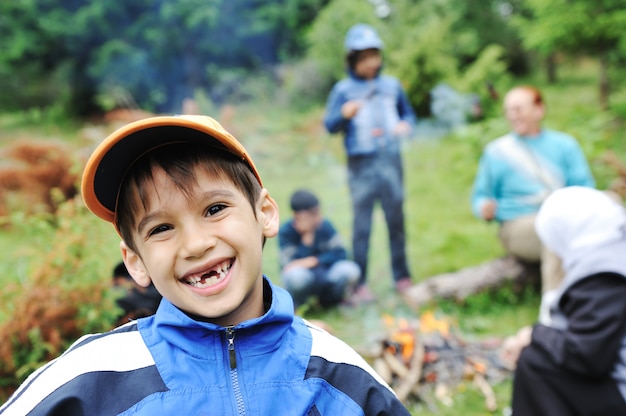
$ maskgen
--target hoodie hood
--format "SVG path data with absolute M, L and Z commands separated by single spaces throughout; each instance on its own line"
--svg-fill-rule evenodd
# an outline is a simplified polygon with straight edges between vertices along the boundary
M 344 42 L 344 48 L 347 52 L 352 51 L 359 51 L 369 49 L 378 49 L 382 50 L 384 44 L 376 31 L 372 26 L 365 24 L 356 24 L 350 28 L 346 34 Z
M 594 252 L 606 250 L 610 246 L 624 244 L 626 233 L 626 212 L 624 207 L 606 193 L 592 188 L 573 186 L 557 190 L 550 195 L 542 205 L 537 215 L 535 226 L 537 233 L 544 245 L 560 257 L 564 268 L 567 274 L 583 257 L 588 256 Z

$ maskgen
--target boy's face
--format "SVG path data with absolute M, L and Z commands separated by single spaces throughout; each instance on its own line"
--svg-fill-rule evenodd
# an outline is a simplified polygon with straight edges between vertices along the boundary
M 294 212 L 293 220 L 294 227 L 300 234 L 309 233 L 315 231 L 318 227 L 321 221 L 321 216 L 320 211 L 318 207 L 307 210 L 303 210 Z
M 379 71 L 382 64 L 382 57 L 380 51 L 377 49 L 368 49 L 360 52 L 357 60 L 354 66 L 354 71 L 356 75 L 362 78 L 367 79 L 371 79 L 375 78 Z
M 139 285 L 146 286 L 152 281 L 160 293 L 181 310 L 197 317 L 222 326 L 235 325 L 245 320 L 261 316 L 264 312 L 262 273 L 262 243 L 264 237 L 273 237 L 277 234 L 279 221 L 277 205 L 263 188 L 256 206 L 252 207 L 241 191 L 225 178 L 216 177 L 201 169 L 195 168 L 197 185 L 189 196 L 181 192 L 162 170 L 154 171 L 154 183 L 145 187 L 148 204 L 146 210 L 140 210 L 133 233 L 137 252 L 132 251 L 125 243 L 121 243 L 122 254 L 127 268 Z

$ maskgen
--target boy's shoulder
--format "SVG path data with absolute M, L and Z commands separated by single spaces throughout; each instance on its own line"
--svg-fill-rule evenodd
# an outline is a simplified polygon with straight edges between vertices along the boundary
M 319 229 L 321 229 L 329 231 L 334 231 L 335 228 L 331 220 L 327 217 L 323 217 L 320 222 L 318 228 Z
M 324 374 L 326 367 L 332 367 L 336 371 L 341 368 L 351 372 L 357 369 L 366 373 L 378 384 L 385 387 L 383 389 L 390 389 L 384 380 L 373 369 L 370 365 L 358 352 L 345 342 L 327 331 L 312 323 L 303 319 L 303 320 L 311 335 L 312 340 L 311 349 L 311 360 L 309 364 L 309 372 L 319 371 Z M 352 374 L 356 376 L 357 372 Z
M 127 369 L 154 364 L 154 361 L 137 327 L 137 321 L 132 321 L 110 331 L 102 333 L 85 335 L 72 344 L 64 354 L 56 360 L 64 360 L 73 362 L 77 365 L 84 365 L 86 371 L 107 371 L 111 370 L 118 371 L 123 367 Z M 94 357 L 99 357 L 95 361 Z
M 399 79 L 394 76 L 385 74 L 380 74 L 377 78 L 379 81 L 384 82 L 392 83 L 396 84 L 400 83 Z
M 84 397 L 86 390 L 95 388 L 107 383 L 121 382 L 132 379 L 126 375 L 150 372 L 155 364 L 154 360 L 137 328 L 136 322 L 132 322 L 105 333 L 85 335 L 72 344 L 63 354 L 40 368 L 27 379 L 10 401 L 11 410 L 20 414 L 28 413 L 40 404 L 44 406 L 67 397 Z M 99 394 L 98 403 L 110 403 L 109 410 L 120 404 L 119 391 L 114 388 L 98 389 Z M 163 389 L 163 384 L 160 378 L 153 378 L 149 383 L 144 380 L 141 389 Z M 123 385 L 129 388 L 134 388 L 128 385 Z
M 366 364 L 365 360 L 350 346 L 342 340 L 319 326 L 304 319 L 302 319 L 309 331 L 312 337 L 311 356 L 315 356 L 323 358 L 331 362 L 340 363 L 351 364 L 362 367 Z

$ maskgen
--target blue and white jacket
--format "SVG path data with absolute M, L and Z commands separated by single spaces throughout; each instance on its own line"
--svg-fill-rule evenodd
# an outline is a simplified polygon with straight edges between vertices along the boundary
M 356 77 L 351 71 L 350 76 L 336 83 L 329 95 L 326 106 L 326 113 L 324 121 L 326 129 L 331 133 L 344 132 L 344 144 L 348 156 L 372 155 L 382 150 L 386 152 L 400 152 L 400 138 L 394 135 L 393 130 L 397 123 L 402 120 L 407 122 L 413 127 L 416 122 L 416 117 L 399 80 L 390 76 L 379 75 L 373 79 L 367 80 Z M 346 101 L 357 100 L 362 101 L 362 106 L 354 118 L 346 120 L 341 113 L 341 108 Z M 371 135 L 374 130 L 381 130 L 383 135 L 377 136 Z
M 66 352 L 31 375 L 0 410 L 1 416 L 48 415 L 70 416 L 77 415 L 324 415 L 409 415 L 392 391 L 357 353 L 342 341 L 294 316 L 292 300 L 286 291 L 272 285 L 266 277 L 264 291 L 268 308 L 265 315 L 230 328 L 222 327 L 190 318 L 164 298 L 155 315 L 132 322 L 107 333 L 84 336 L 71 346 Z

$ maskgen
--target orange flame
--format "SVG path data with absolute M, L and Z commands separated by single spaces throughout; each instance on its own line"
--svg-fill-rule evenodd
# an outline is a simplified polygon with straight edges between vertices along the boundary
M 405 364 L 409 363 L 413 355 L 415 347 L 415 329 L 410 325 L 409 321 L 403 318 L 396 319 L 388 314 L 383 315 L 383 320 L 386 326 L 387 327 L 392 329 L 390 336 L 389 335 L 387 350 L 396 355 L 400 355 Z
M 435 332 L 439 332 L 443 337 L 448 337 L 450 333 L 450 324 L 447 320 L 443 319 L 437 319 L 432 311 L 426 311 L 421 315 L 420 320 L 420 331 L 424 333 Z

